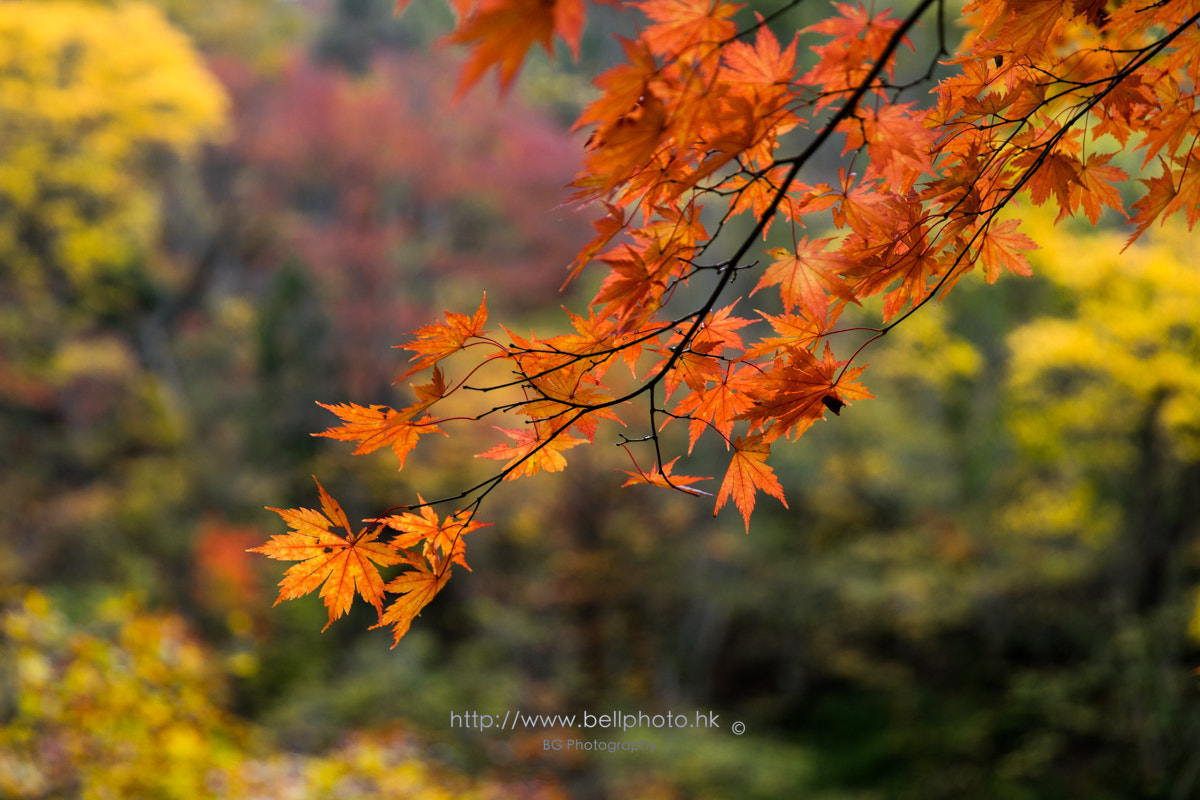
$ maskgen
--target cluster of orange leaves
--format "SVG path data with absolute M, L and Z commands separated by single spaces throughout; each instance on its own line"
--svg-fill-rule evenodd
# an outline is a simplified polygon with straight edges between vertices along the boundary
M 439 362 L 477 344 L 514 374 L 522 399 L 500 408 L 525 422 L 479 457 L 506 461 L 496 478 L 470 490 L 486 494 L 498 481 L 565 468 L 564 450 L 593 440 L 602 419 L 627 424 L 623 413 L 633 399 L 646 396 L 655 463 L 649 470 L 636 465 L 627 484 L 648 483 L 697 494 L 698 477 L 673 474 L 674 460 L 663 464 L 657 432 L 671 420 L 688 421 L 689 454 L 702 434 L 715 433 L 732 453 L 713 514 L 732 499 L 748 526 L 759 490 L 784 502 L 783 489 L 767 461 L 778 438 L 794 439 L 830 412 L 871 395 L 857 380 L 864 367 L 836 358 L 829 343 L 844 307 L 880 295 L 883 321 L 876 338 L 977 266 L 990 284 L 1004 272 L 1030 275 L 1026 252 L 1037 247 L 1013 216 L 999 216 L 1018 199 L 1059 205 L 1060 219 L 1081 212 L 1095 224 L 1106 206 L 1129 219 L 1138 236 L 1162 216 L 1185 210 L 1190 226 L 1200 219 L 1200 118 L 1195 105 L 1200 72 L 1200 0 L 975 0 L 966 7 L 967 35 L 930 100 L 900 100 L 914 90 L 894 84 L 894 57 L 922 16 L 942 24 L 938 0 L 920 0 L 904 18 L 836 2 L 833 15 L 782 44 L 762 17 L 740 30 L 734 18 L 740 7 L 720 0 L 645 0 L 613 3 L 640 11 L 648 21 L 635 38 L 623 41 L 626 59 L 595 79 L 601 95 L 583 110 L 576 127 L 591 128 L 573 200 L 601 204 L 606 212 L 572 266 L 571 278 L 593 263 L 607 271 L 585 317 L 570 315 L 573 333 L 546 338 L 488 335 L 485 304 L 472 315 L 454 313 L 414 333 L 410 375 L 433 369 L 431 382 L 415 387 L 418 401 L 407 408 L 328 406 L 344 423 L 319 435 L 358 443 L 356 454 L 390 445 L 402 466 L 421 435 L 444 431 L 434 408 L 442 398 L 471 386 L 447 383 Z M 441 522 L 423 501 L 408 507 L 422 512 L 384 519 L 347 538 L 326 531 L 330 520 L 348 529 L 343 513 L 321 489 L 324 517 L 313 510 L 279 511 L 295 530 L 259 549 L 272 557 L 304 560 L 287 572 L 280 598 L 302 595 L 322 582 L 331 620 L 345 612 L 356 592 L 381 610 L 381 624 L 394 624 L 397 640 L 463 557 L 462 535 L 474 528 L 479 499 Z M 447 41 L 471 47 L 458 91 L 466 91 L 493 66 L 506 90 L 535 42 L 552 51 L 555 34 L 577 54 L 584 21 L 583 0 L 451 0 L 459 23 Z M 776 288 L 779 304 L 737 317 L 726 293 L 755 241 L 779 219 L 791 227 L 791 245 L 766 251 L 769 262 L 748 294 Z M 798 173 L 822 144 L 840 133 L 845 164 L 834 184 L 804 184 Z M 1141 180 L 1147 191 L 1127 212 L 1117 189 L 1131 177 L 1112 162 L 1120 149 L 1138 149 L 1158 173 Z M 719 260 L 712 254 L 728 220 L 743 213 L 754 219 L 754 229 Z M 707 298 L 697 309 L 675 310 L 678 286 L 709 278 Z M 838 236 L 810 240 L 799 232 L 809 214 L 830 212 Z M 802 71 L 796 54 L 801 36 L 818 36 L 813 67 Z M 620 362 L 633 373 L 635 389 L 615 391 L 607 375 Z M 719 228 L 711 233 L 700 218 L 705 203 L 721 210 Z M 385 587 L 376 567 L 407 567 Z M 767 334 L 747 342 L 742 331 L 754 325 Z M 383 592 L 402 595 L 384 613 Z M 388 526 L 401 532 L 385 543 L 378 537 Z

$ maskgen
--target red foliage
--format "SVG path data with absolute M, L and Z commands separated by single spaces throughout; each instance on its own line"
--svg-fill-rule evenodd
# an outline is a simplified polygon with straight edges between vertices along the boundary
M 443 57 L 392 55 L 378 58 L 369 74 L 361 78 L 297 57 L 272 79 L 260 78 L 241 65 L 226 61 L 213 64 L 233 98 L 237 133 L 226 154 L 242 163 L 237 202 L 271 234 L 271 245 L 257 257 L 260 264 L 272 268 L 296 256 L 316 274 L 337 335 L 336 351 L 348 371 L 349 392 L 356 396 L 379 384 L 378 353 L 394 343 L 395 334 L 423 323 L 435 298 L 427 287 L 459 279 L 477 283 L 482 277 L 525 286 L 528 292 L 509 295 L 506 309 L 519 309 L 557 287 L 576 249 L 584 218 L 556 207 L 576 165 L 576 151 L 555 123 L 538 112 L 510 113 L 479 95 L 448 105 L 454 70 Z

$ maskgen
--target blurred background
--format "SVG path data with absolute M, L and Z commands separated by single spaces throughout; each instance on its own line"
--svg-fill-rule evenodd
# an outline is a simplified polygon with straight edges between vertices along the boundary
M 0 798 L 807 798 L 1188 798 L 1200 796 L 1200 299 L 1194 237 L 1170 223 L 1125 252 L 1117 214 L 1092 230 L 1025 207 L 1025 227 L 1040 243 L 1033 279 L 964 280 L 946 303 L 924 309 L 867 352 L 865 382 L 879 399 L 855 404 L 772 457 L 791 508 L 761 497 L 750 536 L 732 509 L 713 520 L 710 501 L 643 487 L 618 489 L 629 460 L 599 432 L 597 447 L 572 449 L 568 472 L 525 479 L 491 495 L 469 561 L 396 649 L 362 606 L 321 634 L 327 612 L 316 596 L 271 607 L 284 566 L 247 552 L 284 527 L 265 507 L 315 506 L 314 473 L 356 519 L 424 495 L 459 492 L 487 441 L 462 437 L 423 443 L 398 475 L 389 455 L 351 457 L 349 447 L 309 436 L 337 422 L 315 402 L 411 403 L 408 387 L 390 385 L 407 356 L 391 347 L 446 310 L 473 311 L 484 288 L 493 321 L 541 333 L 562 325 L 561 303 L 580 309 L 594 283 L 560 294 L 566 265 L 591 234 L 588 212 L 561 208 L 587 133 L 567 131 L 631 23 L 602 8 L 593 12 L 580 64 L 532 56 L 516 91 L 501 104 L 489 84 L 452 105 L 459 53 L 431 46 L 452 24 L 444 4 L 422 0 L 396 21 L 387 0 L 173 0 L 94 2 L 0 2 L 0 668 Z M 451 712 L 504 713 L 717 713 L 721 729 L 483 731 L 451 726 Z M 654 753 L 546 752 L 546 738 L 656 742 Z M 681 473 L 721 476 L 729 456 L 710 442 Z M 781 39 L 827 10 L 814 6 L 780 20 Z

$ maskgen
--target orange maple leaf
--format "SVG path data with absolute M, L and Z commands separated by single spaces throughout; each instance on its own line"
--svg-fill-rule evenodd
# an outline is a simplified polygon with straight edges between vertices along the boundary
M 502 94 L 507 92 L 516 76 L 529 49 L 536 43 L 553 56 L 552 35 L 557 32 L 568 44 L 577 59 L 586 12 L 583 0 L 481 0 L 470 15 L 445 39 L 445 43 L 473 45 L 472 53 L 463 67 L 455 97 L 462 97 L 492 65 L 497 67 Z
M 793 252 L 786 248 L 776 248 L 767 252 L 775 260 L 763 275 L 751 293 L 768 286 L 778 285 L 785 310 L 789 313 L 800 307 L 812 318 L 824 319 L 828 314 L 830 304 L 834 299 L 859 303 L 851 288 L 838 274 L 849 266 L 849 259 L 837 252 L 824 249 L 833 239 L 822 239 L 809 242 L 803 236 Z
M 839 92 L 853 87 L 867 76 L 870 64 L 876 61 L 893 33 L 903 22 L 899 19 L 888 19 L 889 10 L 874 16 L 861 2 L 856 7 L 834 2 L 834 6 L 841 17 L 832 17 L 802 30 L 801 34 L 813 32 L 834 36 L 832 42 L 810 48 L 820 56 L 814 67 L 798 79 L 801 84 L 823 88 L 814 108 L 818 111 L 837 97 Z M 890 66 L 884 74 L 891 76 Z
M 593 301 L 593 306 L 604 304 L 600 312 L 606 316 L 620 320 L 628 325 L 639 324 L 647 319 L 660 307 L 670 276 L 670 266 L 665 259 L 654 261 L 647 260 L 643 249 L 626 242 L 600 256 L 601 261 L 610 267 L 610 272 L 604 279 Z
M 749 520 L 755 504 L 755 493 L 759 489 L 776 498 L 787 508 L 782 488 L 774 474 L 773 469 L 765 463 L 770 454 L 770 445 L 764 441 L 762 435 L 752 435 L 743 439 L 739 437 L 733 442 L 734 454 L 722 484 L 713 513 L 714 518 L 731 496 L 744 519 L 747 533 L 749 532 Z
M 713 50 L 736 33 L 736 25 L 728 19 L 742 6 L 724 3 L 719 0 L 647 0 L 636 4 L 654 23 L 643 31 L 641 37 L 656 55 L 679 56 L 691 48 L 696 48 L 700 51 L 693 55 L 700 57 Z
M 274 535 L 265 545 L 250 550 L 280 560 L 300 561 L 286 571 L 276 603 L 308 594 L 318 586 L 323 586 L 320 593 L 329 612 L 329 620 L 323 631 L 336 619 L 348 612 L 356 592 L 380 612 L 382 607 L 383 581 L 376 566 L 390 566 L 400 562 L 403 558 L 390 544 L 377 541 L 381 529 L 377 525 L 353 535 L 343 509 L 317 482 L 324 513 L 309 509 L 268 509 L 280 515 L 292 529 L 290 533 Z M 347 530 L 345 537 L 328 529 L 335 524 Z
M 750 421 L 752 430 L 762 429 L 768 442 L 786 433 L 791 439 L 795 439 L 823 417 L 826 409 L 839 413 L 848 400 L 867 399 L 873 397 L 863 386 L 853 381 L 865 367 L 856 367 L 843 370 L 847 362 L 837 362 L 827 342 L 823 358 L 819 361 L 815 355 L 804 349 L 788 349 L 785 357 L 778 357 L 773 366 L 763 374 L 754 391 L 754 404 L 737 418 Z
M 733 175 L 719 187 L 720 191 L 731 193 L 734 197 L 729 210 L 730 216 L 747 212 L 760 219 L 779 195 L 781 179 L 787 172 L 787 167 L 778 167 L 759 176 Z M 828 187 L 812 191 L 806 184 L 794 181 L 789 192 L 781 197 L 778 206 L 779 214 L 803 227 L 803 214 L 823 210 L 838 201 L 835 195 L 823 194 Z M 766 239 L 775 215 L 771 216 L 763 227 L 763 238 Z
M 734 40 L 723 50 L 722 59 L 728 70 L 726 79 L 732 83 L 743 84 L 758 90 L 787 87 L 794 72 L 799 31 L 786 50 L 781 50 L 778 40 L 768 26 L 759 27 L 754 45 Z
M 446 433 L 434 424 L 434 418 L 428 415 L 414 422 L 413 418 L 445 395 L 445 383 L 441 371 L 435 365 L 433 382 L 414 387 L 420 399 L 418 403 L 399 411 L 383 406 L 374 405 L 367 407 L 351 404 L 328 405 L 318 402 L 317 404 L 339 416 L 346 424 L 311 435 L 345 441 L 355 441 L 359 443 L 353 454 L 357 455 L 369 453 L 390 444 L 403 470 L 407 456 L 415 447 L 420 436 L 429 433 Z
M 731 352 L 745 350 L 745 345 L 737 331 L 753 323 L 753 320 L 731 316 L 735 303 L 708 313 L 703 323 L 694 336 L 690 345 L 693 350 L 702 353 L 711 353 L 722 352 L 727 355 Z M 681 334 L 668 340 L 668 346 L 674 345 L 683 339 Z
M 374 628 L 392 625 L 394 638 L 393 649 L 408 631 L 412 622 L 432 600 L 450 578 L 451 571 L 448 567 L 436 573 L 422 558 L 407 552 L 403 558 L 413 568 L 404 572 L 387 584 L 385 588 L 388 592 L 401 595 L 389 605 Z
M 1026 183 L 1034 205 L 1041 207 L 1053 194 L 1058 205 L 1063 208 L 1069 207 L 1072 188 L 1081 184 L 1079 176 L 1081 165 L 1078 159 L 1068 153 L 1056 152 L 1046 154 L 1040 164 L 1037 161 L 1038 151 L 1032 151 L 1013 160 L 1013 164 L 1023 168 L 1027 166 L 1036 168 Z
M 418 514 L 408 513 L 386 517 L 377 521 L 403 533 L 390 541 L 391 546 L 398 549 L 406 549 L 421 545 L 426 559 L 432 563 L 437 563 L 439 559 L 449 558 L 470 571 L 470 567 L 465 560 L 465 546 L 462 536 L 491 524 L 470 521 L 470 513 L 461 510 L 441 521 L 430 506 L 423 506 Z M 419 503 L 424 503 L 423 498 L 418 494 Z
M 869 107 L 862 109 L 858 117 L 843 120 L 838 129 L 847 132 L 843 154 L 865 145 L 869 159 L 869 166 L 865 177 L 882 176 L 887 188 L 898 193 L 907 192 L 921 173 L 933 173 L 930 157 L 935 133 L 924 125 L 925 111 L 913 111 L 913 103 L 885 105 L 881 108 Z
M 1145 232 L 1156 219 L 1168 212 L 1169 208 L 1176 202 L 1178 194 L 1175 174 L 1165 160 L 1160 157 L 1161 174 L 1147 179 L 1139 179 L 1150 191 L 1133 204 L 1132 209 L 1135 213 L 1130 220 L 1130 224 L 1137 224 L 1138 228 L 1127 241 L 1123 250 L 1127 248 Z
M 1108 163 L 1116 153 L 1092 154 L 1088 156 L 1081 167 L 1079 175 L 1079 184 L 1072 186 L 1071 199 L 1073 212 L 1075 201 L 1079 202 L 1090 222 L 1094 225 L 1098 222 L 1103 206 L 1108 206 L 1126 216 L 1120 194 L 1115 184 L 1126 182 L 1130 178 L 1125 171 Z
M 676 489 L 690 494 L 712 496 L 708 493 L 691 487 L 688 485 L 703 480 L 708 480 L 712 478 L 681 475 L 672 475 L 673 465 L 678 461 L 678 457 L 662 466 L 656 464 L 653 470 L 647 474 L 638 468 L 637 472 L 620 470 L 631 477 L 621 487 L 625 487 L 641 483 Z
M 475 458 L 486 458 L 499 460 L 510 459 L 504 466 L 504 470 L 510 470 L 506 476 L 506 480 L 514 480 L 522 476 L 535 474 L 542 469 L 551 472 L 561 471 L 566 465 L 566 460 L 560 451 L 586 442 L 586 440 L 562 434 L 551 439 L 543 437 L 537 424 L 523 430 L 517 430 L 495 427 L 500 431 L 513 440 L 515 444 L 498 444 L 483 453 L 477 454 Z
M 748 360 L 756 359 L 773 352 L 777 353 L 783 350 L 810 349 L 827 334 L 840 315 L 840 308 L 835 308 L 833 314 L 828 318 L 815 319 L 802 315 L 786 314 L 777 316 L 758 310 L 759 314 L 768 321 L 778 336 L 763 339 L 745 352 L 743 358 Z
M 1016 231 L 1021 221 L 1014 219 L 992 224 L 983 231 L 979 248 L 979 259 L 982 263 L 985 277 L 988 283 L 995 283 L 999 277 L 1002 267 L 1017 275 L 1026 276 L 1032 275 L 1032 269 L 1022 251 L 1038 249 L 1038 245 L 1026 235 Z
M 672 413 L 679 417 L 690 416 L 689 431 L 689 455 L 705 429 L 710 425 L 727 440 L 732 431 L 734 420 L 750 408 L 753 403 L 752 395 L 759 369 L 753 366 L 744 366 L 734 373 L 732 364 L 725 365 L 725 375 L 714 385 L 701 391 L 693 391 L 685 396 Z
M 607 211 L 606 215 L 592 222 L 593 226 L 597 232 L 597 236 L 582 248 L 570 266 L 571 271 L 560 289 L 565 289 L 568 284 L 575 280 L 586 265 L 618 235 L 624 231 L 629 223 L 623 208 L 607 201 L 601 201 Z
M 689 349 L 674 357 L 675 361 L 663 380 L 665 397 L 670 398 L 682 383 L 695 392 L 702 392 L 709 381 L 721 381 L 721 360 L 711 355 Z M 671 351 L 664 351 L 664 359 L 650 369 L 652 373 L 659 372 L 672 358 Z
M 616 117 L 599 125 L 588 140 L 585 174 L 574 183 L 583 190 L 574 197 L 579 200 L 587 200 L 606 194 L 641 170 L 646 169 L 662 145 L 668 131 L 668 112 L 663 100 L 647 85 L 643 85 L 635 102 Z
M 421 328 L 414 332 L 416 339 L 408 344 L 395 346 L 418 353 L 410 361 L 418 362 L 396 380 L 398 382 L 435 364 L 439 361 L 463 349 L 468 339 L 481 336 L 484 332 L 483 327 L 487 320 L 486 293 L 473 317 L 453 312 L 445 312 L 446 323 L 435 323 Z

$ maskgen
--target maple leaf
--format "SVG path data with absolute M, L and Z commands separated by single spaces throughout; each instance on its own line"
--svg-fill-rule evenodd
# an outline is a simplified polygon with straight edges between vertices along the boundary
M 587 199 L 607 193 L 647 168 L 666 138 L 668 129 L 668 112 L 663 100 L 647 85 L 643 84 L 634 103 L 613 119 L 604 121 L 589 138 L 587 147 L 586 170 L 587 180 L 575 182 L 586 189 L 577 199 Z
M 762 435 L 751 435 L 744 439 L 739 437 L 732 443 L 734 454 L 718 495 L 713 513 L 715 517 L 731 496 L 744 519 L 747 534 L 749 530 L 749 520 L 755 505 L 755 492 L 761 490 L 774 497 L 787 507 L 782 488 L 771 467 L 764 463 L 770 454 L 770 445 L 764 441 Z
M 420 436 L 433 432 L 445 434 L 435 423 L 434 419 L 427 415 L 414 422 L 413 418 L 445 395 L 446 389 L 442 372 L 435 365 L 433 381 L 415 388 L 420 402 L 398 412 L 384 405 L 365 407 L 354 404 L 329 405 L 322 403 L 317 404 L 339 416 L 346 424 L 311 435 L 345 441 L 358 441 L 358 447 L 353 451 L 355 455 L 367 454 L 387 445 L 391 446 L 399 462 L 400 470 L 404 467 L 407 456 L 415 447 Z
M 1058 153 L 1051 153 L 1046 155 L 1028 181 L 1030 196 L 1035 205 L 1042 206 L 1053 193 L 1060 207 L 1068 207 L 1070 203 L 1070 196 L 1073 187 L 1079 185 L 1080 162 L 1070 154 Z M 1036 159 L 1032 154 L 1013 161 L 1015 165 L 1022 166 L 1034 163 Z
M 1160 217 L 1171 204 L 1175 202 L 1178 192 L 1175 181 L 1177 177 L 1164 160 L 1160 156 L 1161 174 L 1148 179 L 1139 179 L 1149 189 L 1148 193 L 1133 204 L 1132 209 L 1135 213 L 1130 222 L 1139 226 L 1126 242 L 1124 249 L 1126 249 L 1143 234 L 1155 220 Z
M 566 40 L 577 59 L 585 14 L 584 0 L 480 0 L 471 15 L 461 22 L 457 30 L 445 39 L 446 43 L 473 45 L 472 53 L 462 71 L 456 97 L 461 97 L 492 66 L 497 67 L 502 94 L 508 91 L 529 49 L 537 42 L 553 56 L 552 35 L 556 32 Z
M 731 316 L 735 303 L 709 313 L 693 338 L 690 347 L 699 352 L 706 353 L 735 351 L 744 349 L 744 344 L 740 336 L 736 331 L 751 324 L 754 320 Z M 682 334 L 671 339 L 668 343 L 670 345 L 682 340 Z
M 844 368 L 848 364 L 836 360 L 827 342 L 822 360 L 805 349 L 788 349 L 785 357 L 778 357 L 773 366 L 762 375 L 753 388 L 753 405 L 737 417 L 751 422 L 752 430 L 762 429 L 768 443 L 784 434 L 794 439 L 822 418 L 827 408 L 838 413 L 847 400 L 867 399 L 873 397 L 865 388 L 853 380 L 863 371 L 864 367 Z
M 708 493 L 691 487 L 688 485 L 703 480 L 711 480 L 707 477 L 698 477 L 672 474 L 674 464 L 678 461 L 678 457 L 662 466 L 656 464 L 653 470 L 647 474 L 639 469 L 635 472 L 620 470 L 631 477 L 621 487 L 626 487 L 637 484 L 646 484 L 676 489 L 690 494 L 712 496 Z
M 1145 127 L 1145 138 L 1139 146 L 1145 149 L 1146 153 L 1142 166 L 1146 166 L 1163 150 L 1167 155 L 1176 152 L 1185 138 L 1195 135 L 1195 97 L 1183 91 L 1177 81 L 1171 75 L 1165 75 L 1155 88 L 1162 100 L 1162 106 Z
M 597 236 L 582 248 L 570 266 L 571 270 L 567 278 L 560 289 L 564 288 L 578 277 L 583 268 L 618 235 L 627 228 L 629 221 L 626 217 L 624 209 L 614 204 L 605 201 L 603 204 L 607 211 L 606 215 L 592 223 L 597 231 Z
M 1072 186 L 1072 208 L 1076 200 L 1081 204 L 1086 215 L 1093 225 L 1097 223 L 1102 211 L 1102 206 L 1107 206 L 1116 210 L 1124 216 L 1125 214 L 1120 195 L 1114 184 L 1128 180 L 1128 174 L 1120 168 L 1107 164 L 1116 153 L 1090 154 L 1080 169 L 1078 186 Z
M 383 406 L 364 407 L 354 404 L 328 405 L 320 402 L 316 404 L 338 415 L 346 424 L 311 435 L 344 441 L 359 442 L 353 453 L 357 455 L 373 452 L 381 447 L 390 445 L 399 462 L 400 470 L 405 466 L 407 456 L 415 447 L 421 435 L 436 432 L 446 434 L 435 425 L 432 417 L 427 416 L 415 422 L 411 421 L 411 415 Z
M 865 238 L 885 241 L 887 236 L 896 226 L 896 220 L 899 215 L 893 195 L 876 191 L 871 183 L 861 182 L 850 189 L 848 185 L 853 176 L 842 174 L 842 182 L 845 187 L 839 201 L 833 208 L 833 218 L 836 227 L 841 228 L 847 224 L 857 233 Z
M 1015 232 L 1021 221 L 1014 219 L 991 224 L 981 234 L 981 241 L 979 245 L 979 259 L 983 264 L 984 274 L 988 283 L 995 283 L 999 276 L 1002 267 L 1017 275 L 1026 276 L 1032 275 L 1032 269 L 1022 251 L 1037 249 L 1038 245 L 1024 234 Z
M 754 177 L 734 175 L 719 188 L 734 194 L 734 199 L 730 207 L 729 216 L 750 211 L 755 218 L 761 218 L 780 193 L 779 180 L 787 171 L 786 166 L 767 171 L 765 175 Z M 800 182 L 793 182 L 791 190 L 780 198 L 777 210 L 786 217 L 803 227 L 803 213 L 807 211 L 820 211 L 837 201 L 835 197 L 818 199 L 818 191 L 806 191 L 810 188 Z M 774 220 L 774 214 L 763 227 L 763 236 L 765 240 Z
M 483 453 L 477 454 L 475 458 L 486 458 L 499 460 L 510 459 L 503 469 L 508 472 L 505 480 L 513 480 L 526 475 L 533 475 L 542 470 L 557 472 L 565 468 L 566 460 L 561 451 L 587 442 L 586 440 L 562 434 L 552 438 L 545 438 L 537 424 L 522 430 L 518 430 L 495 427 L 512 440 L 515 444 L 498 444 Z
M 813 32 L 831 35 L 835 38 L 828 43 L 810 48 L 821 57 L 815 66 L 798 80 L 803 84 L 824 88 L 815 105 L 818 111 L 833 100 L 841 92 L 851 89 L 866 78 L 871 64 L 877 61 L 893 33 L 903 22 L 898 19 L 888 19 L 888 11 L 873 16 L 861 3 L 856 7 L 834 2 L 834 6 L 840 16 L 832 17 L 802 30 L 801 33 Z
M 832 44 L 836 45 L 847 46 L 858 40 L 864 40 L 869 46 L 872 53 L 882 49 L 891 33 L 901 24 L 901 20 L 888 18 L 890 10 L 874 16 L 861 2 L 855 8 L 847 4 L 834 2 L 834 7 L 840 16 L 831 17 L 802 30 L 801 33 L 814 32 L 834 36 Z
M 285 572 L 276 604 L 286 599 L 294 599 L 309 593 L 319 586 L 329 614 L 325 630 L 336 619 L 348 612 L 356 592 L 381 612 L 384 585 L 376 565 L 389 566 L 399 563 L 403 558 L 390 544 L 377 541 L 382 528 L 375 526 L 353 535 L 342 507 L 317 483 L 324 513 L 305 508 L 295 509 L 267 508 L 282 517 L 292 529 L 290 533 L 274 535 L 265 545 L 249 550 L 280 560 L 300 561 Z M 329 531 L 332 524 L 346 529 L 346 536 Z
M 833 239 L 820 239 L 810 243 L 803 236 L 793 252 L 785 248 L 776 248 L 767 252 L 775 260 L 752 291 L 751 295 L 765 287 L 779 285 L 785 311 L 792 312 L 798 307 L 814 318 L 826 318 L 832 299 L 859 303 L 850 286 L 845 283 L 838 274 L 847 268 L 849 262 L 842 254 L 824 250 Z
M 930 239 L 927 217 L 913 218 L 923 210 L 909 205 L 902 209 L 908 218 L 894 216 L 888 220 L 894 227 L 882 237 L 877 234 L 867 237 L 855 233 L 844 239 L 841 251 L 851 265 L 842 272 L 858 298 L 865 298 L 884 290 L 899 280 L 901 284 L 884 295 L 883 320 L 889 321 L 908 303 L 915 305 L 928 298 L 930 280 L 939 275 L 949 265 L 939 249 L 947 245 L 945 239 Z
M 1138 229 L 1126 245 L 1130 244 L 1143 233 L 1158 216 L 1165 217 L 1186 209 L 1185 217 L 1189 231 L 1200 221 L 1200 170 L 1200 151 L 1175 160 L 1181 164 L 1178 174 L 1160 157 L 1163 173 L 1157 177 L 1141 180 L 1151 191 L 1132 206 L 1138 213 L 1130 221 L 1139 223 Z
M 692 391 L 701 392 L 709 381 L 721 380 L 721 361 L 713 356 L 690 349 L 676 356 L 672 367 L 663 380 L 666 397 L 670 398 L 682 382 Z M 672 357 L 671 351 L 665 351 L 663 360 L 650 369 L 652 373 L 656 373 L 662 369 Z
M 469 512 L 460 511 L 442 521 L 431 507 L 426 505 L 419 509 L 419 514 L 408 513 L 386 517 L 375 521 L 402 532 L 391 540 L 390 545 L 397 549 L 406 549 L 421 545 L 425 559 L 432 563 L 448 558 L 469 570 L 470 568 L 465 559 L 465 544 L 462 536 L 491 524 L 471 521 Z M 418 494 L 419 504 L 425 504 L 423 498 Z
M 643 350 L 642 337 L 648 332 L 642 331 L 621 332 L 615 320 L 596 316 L 594 308 L 590 308 L 587 320 L 565 309 L 578 335 L 565 338 L 561 348 L 574 353 L 590 353 L 614 349 L 619 349 L 621 358 L 626 364 L 631 374 L 636 376 L 636 363 Z M 601 370 L 597 373 L 597 377 L 603 377 L 613 360 L 605 360 Z M 661 330 L 660 326 L 650 330 Z
M 624 244 L 601 257 L 602 261 L 610 267 L 610 273 L 604 280 L 593 302 L 595 305 L 604 304 L 601 313 L 627 322 L 636 321 L 649 317 L 661 304 L 661 298 L 666 289 L 668 275 L 661 268 L 662 264 L 648 263 L 639 250 L 630 244 Z
M 483 327 L 487 320 L 486 293 L 473 317 L 454 312 L 445 312 L 446 323 L 435 323 L 421 328 L 414 332 L 416 339 L 408 344 L 395 346 L 418 353 L 410 361 L 418 362 L 396 380 L 398 382 L 435 364 L 439 361 L 461 350 L 469 338 L 481 336 L 484 332 Z
M 785 350 L 808 350 L 815 346 L 828 332 L 838 315 L 835 308 L 835 314 L 830 318 L 816 319 L 801 315 L 787 314 L 776 316 L 760 310 L 759 314 L 768 321 L 778 336 L 763 339 L 747 350 L 743 355 L 744 359 L 758 359 L 765 355 Z
M 994 24 L 1003 25 L 1003 40 L 1010 47 L 1018 51 L 1038 50 L 1048 42 L 1053 41 L 1064 23 L 1069 20 L 1073 10 L 1071 3 L 1064 3 L 1057 0 L 1007 0 L 996 4 L 998 14 Z M 983 33 L 989 37 L 1001 32 L 990 28 Z
M 590 124 L 612 124 L 637 106 L 645 95 L 647 89 L 659 74 L 658 64 L 644 41 L 616 36 L 623 48 L 626 62 L 613 67 L 594 79 L 592 83 L 602 90 L 602 96 L 585 107 L 571 129 L 572 133 Z M 599 135 L 598 130 L 589 140 L 587 147 L 600 143 L 595 141 Z
M 646 0 L 635 5 L 655 22 L 643 31 L 641 37 L 656 55 L 678 56 L 691 48 L 703 48 L 698 58 L 736 33 L 736 26 L 728 18 L 741 6 L 724 3 L 720 0 Z
M 760 90 L 786 86 L 791 80 L 794 69 L 799 32 L 795 36 L 786 50 L 781 50 L 778 40 L 770 28 L 765 26 L 758 28 L 754 45 L 736 40 L 730 43 L 723 51 L 722 58 L 729 72 L 725 77 L 729 82 L 746 84 Z
M 687 394 L 674 410 L 674 414 L 683 417 L 690 416 L 689 431 L 689 455 L 706 428 L 710 425 L 728 441 L 735 421 L 753 405 L 753 392 L 757 384 L 758 369 L 752 366 L 744 366 L 734 373 L 732 364 L 726 364 L 724 378 L 708 388 Z
M 863 110 L 860 118 L 851 118 L 843 121 L 839 128 L 847 133 L 843 153 L 851 152 L 866 144 L 869 161 L 868 178 L 878 174 L 884 178 L 886 188 L 899 193 L 907 192 L 921 172 L 932 173 L 930 154 L 935 134 L 924 125 L 924 112 L 914 111 L 912 103 L 887 105 L 879 109 L 869 108 Z
M 436 573 L 422 558 L 410 553 L 405 553 L 403 558 L 411 568 L 403 572 L 384 587 L 390 593 L 401 595 L 389 605 L 374 628 L 392 625 L 394 638 L 393 649 L 410 628 L 412 622 L 442 589 L 451 576 L 451 570 L 447 567 Z

